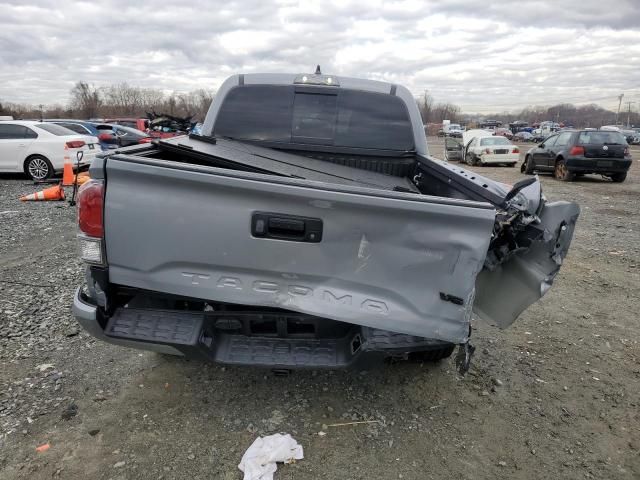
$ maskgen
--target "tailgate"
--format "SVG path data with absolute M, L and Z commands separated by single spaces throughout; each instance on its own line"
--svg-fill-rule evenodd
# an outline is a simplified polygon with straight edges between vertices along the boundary
M 135 160 L 111 157 L 106 161 L 105 238 L 110 281 L 117 284 L 219 302 L 281 308 L 377 328 L 460 343 L 467 339 L 476 276 L 483 266 L 496 214 L 488 204 L 420 195 L 327 184 L 140 158 Z

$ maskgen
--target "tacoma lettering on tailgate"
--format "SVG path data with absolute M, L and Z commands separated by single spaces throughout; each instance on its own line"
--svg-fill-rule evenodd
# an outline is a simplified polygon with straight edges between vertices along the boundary
M 368 312 L 385 316 L 389 314 L 389 308 L 385 302 L 377 299 L 367 298 L 361 299 L 350 294 L 339 294 L 325 288 L 319 289 L 297 284 L 281 284 L 267 280 L 255 280 L 251 282 L 243 282 L 239 277 L 224 276 L 220 276 L 215 283 L 218 289 L 249 290 L 257 293 L 272 294 L 278 294 L 285 293 L 293 297 L 315 297 L 328 303 L 344 305 L 345 306 L 356 306 Z M 199 285 L 208 283 L 211 279 L 211 275 L 202 273 L 188 272 L 182 272 L 182 276 L 188 278 L 192 285 Z

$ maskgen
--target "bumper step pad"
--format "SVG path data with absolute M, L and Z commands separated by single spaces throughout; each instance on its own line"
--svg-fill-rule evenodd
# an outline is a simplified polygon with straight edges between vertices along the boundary
M 216 361 L 229 364 L 258 365 L 272 367 L 280 366 L 301 368 L 308 367 L 330 368 L 345 367 L 351 362 L 352 356 L 342 340 L 298 339 L 291 339 L 255 337 L 249 337 L 241 335 L 219 335 L 216 339 Z
M 165 344 L 194 346 L 198 344 L 203 325 L 203 315 L 199 313 L 172 311 L 138 309 L 129 308 L 125 309 L 118 309 L 109 320 L 104 333 L 110 337 Z

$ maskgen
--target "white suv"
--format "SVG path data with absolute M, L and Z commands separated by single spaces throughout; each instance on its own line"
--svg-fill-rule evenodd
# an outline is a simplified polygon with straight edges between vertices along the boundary
M 95 137 L 78 134 L 66 128 L 54 124 L 35 121 L 0 121 L 0 172 L 23 172 L 35 180 L 43 180 L 63 170 L 65 156 L 69 157 L 75 167 L 77 163 L 77 152 L 82 152 L 81 166 L 89 164 L 100 150 L 99 140 Z

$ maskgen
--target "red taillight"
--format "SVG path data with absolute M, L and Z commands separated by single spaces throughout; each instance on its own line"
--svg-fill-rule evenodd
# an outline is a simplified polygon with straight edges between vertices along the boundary
M 629 147 L 625 147 L 624 152 L 624 156 L 629 156 L 630 154 L 630 152 Z
M 141 138 L 139 141 L 140 144 L 147 143 L 149 143 L 153 141 L 153 138 L 151 137 L 143 137 L 145 138 Z
M 98 139 L 101 141 L 109 141 L 113 139 L 113 137 L 111 134 L 107 133 L 101 133 L 98 135 Z
M 516 154 L 519 153 L 519 149 L 518 148 L 514 148 L 512 151 L 512 153 Z
M 585 152 L 584 147 L 580 146 L 574 146 L 570 149 L 569 154 L 572 155 L 579 155 L 584 156 Z
M 486 154 L 490 154 L 492 153 L 490 149 L 488 148 L 486 148 L 485 151 Z
M 84 184 L 79 188 L 77 197 L 78 213 L 78 224 L 81 231 L 88 236 L 101 238 L 104 232 L 103 223 L 103 208 L 104 186 L 103 182 L 95 180 L 90 180 Z
M 80 148 L 84 146 L 85 146 L 85 142 L 80 140 L 75 140 L 77 141 L 70 141 L 66 142 L 66 146 L 69 148 Z

